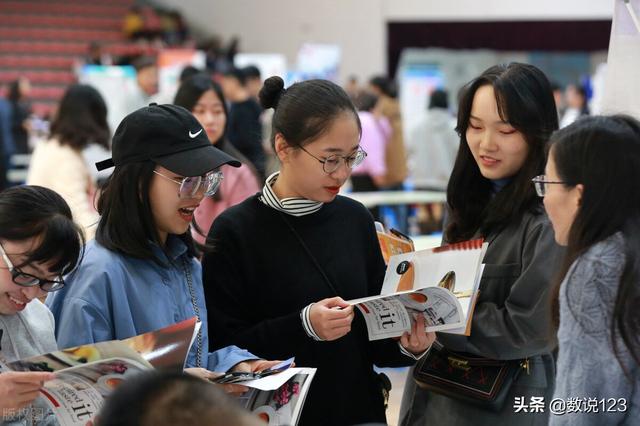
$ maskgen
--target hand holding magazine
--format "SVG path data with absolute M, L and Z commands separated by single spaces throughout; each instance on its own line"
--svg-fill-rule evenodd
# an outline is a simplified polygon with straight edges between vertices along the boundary
M 479 285 L 483 269 L 482 261 L 488 245 L 479 239 L 416 252 L 409 252 L 391 256 L 388 262 L 381 295 L 352 300 L 347 302 L 357 307 L 365 319 L 370 340 L 399 337 L 405 332 L 410 332 L 417 315 L 422 315 L 425 320 L 427 332 L 436 331 L 444 331 L 457 334 L 469 335 L 473 310 L 477 298 Z
M 132 337 L 121 341 L 109 341 L 79 346 L 4 364 L 0 360 L 0 374 L 10 371 L 38 371 L 55 373 L 55 379 L 45 382 L 37 399 L 27 408 L 15 413 L 15 419 L 25 420 L 29 423 L 66 426 L 85 425 L 96 415 L 104 403 L 104 399 L 122 382 L 139 373 L 156 368 L 169 369 L 180 371 L 184 369 L 186 358 L 200 327 L 195 317 L 159 330 Z M 301 413 L 309 387 L 316 369 L 302 368 L 291 368 L 293 359 L 274 367 L 262 377 L 241 383 L 251 389 L 240 398 L 241 404 L 250 411 L 265 417 L 270 425 L 289 424 L 295 425 Z

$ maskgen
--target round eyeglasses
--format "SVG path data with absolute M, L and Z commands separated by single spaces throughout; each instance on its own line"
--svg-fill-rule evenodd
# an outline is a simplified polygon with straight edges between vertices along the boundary
M 0 253 L 12 277 L 12 281 L 16 284 L 22 287 L 29 287 L 40 286 L 41 289 L 46 292 L 54 292 L 61 289 L 66 285 L 62 277 L 52 280 L 43 279 L 22 271 L 13 265 L 1 244 L 0 245 Z
M 566 182 L 556 181 L 547 181 L 545 175 L 540 175 L 531 179 L 534 185 L 536 192 L 539 197 L 544 197 L 546 193 L 547 189 L 546 185 L 553 184 L 567 184 Z
M 200 189 L 204 187 L 204 196 L 213 196 L 217 191 L 224 177 L 222 171 L 212 171 L 203 176 L 185 177 L 181 179 L 179 178 L 172 178 L 154 170 L 153 172 L 158 175 L 179 185 L 179 189 L 178 196 L 181 198 L 195 198 Z
M 359 148 L 348 156 L 331 155 L 323 159 L 318 158 L 305 149 L 304 147 L 300 146 L 301 149 L 309 155 L 318 161 L 323 165 L 323 171 L 328 174 L 334 173 L 341 165 L 344 161 L 348 169 L 352 169 L 363 162 L 367 155 L 365 151 Z

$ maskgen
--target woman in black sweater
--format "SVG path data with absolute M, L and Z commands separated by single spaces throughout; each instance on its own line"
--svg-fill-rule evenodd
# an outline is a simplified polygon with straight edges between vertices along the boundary
M 273 77 L 266 81 L 260 95 L 263 107 L 274 108 L 272 143 L 282 164 L 281 171 L 270 176 L 266 181 L 263 192 L 224 212 L 213 224 L 208 240 L 215 248 L 203 258 L 205 292 L 210 320 L 215 322 L 216 344 L 240 344 L 263 356 L 273 356 L 279 359 L 295 356 L 297 365 L 318 368 L 302 414 L 301 424 L 345 425 L 385 421 L 381 384 L 372 366 L 403 366 L 411 364 L 429 348 L 435 333 L 425 333 L 422 321 L 398 342 L 391 340 L 369 342 L 364 322 L 344 300 L 379 294 L 385 271 L 371 215 L 361 204 L 337 195 L 355 165 L 359 164 L 367 154 L 359 148 L 360 126 L 357 114 L 346 93 L 330 81 L 314 80 L 295 84 L 285 91 L 281 78 Z

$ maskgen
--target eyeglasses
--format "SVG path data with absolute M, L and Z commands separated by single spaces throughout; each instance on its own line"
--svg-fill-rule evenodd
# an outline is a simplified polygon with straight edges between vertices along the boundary
M 223 179 L 223 173 L 220 171 L 211 172 L 203 176 L 187 177 L 181 178 L 172 178 L 154 170 L 154 173 L 179 185 L 180 185 L 178 195 L 181 198 L 195 198 L 201 187 L 204 187 L 204 196 L 211 196 L 216 193 Z
M 43 291 L 50 292 L 54 292 L 61 289 L 66 285 L 62 277 L 54 280 L 48 280 L 40 278 L 22 271 L 13 265 L 1 244 L 0 245 L 0 253 L 12 277 L 12 281 L 16 284 L 22 287 L 28 287 L 39 286 Z
M 341 165 L 343 161 L 350 170 L 362 163 L 368 154 L 360 148 L 348 156 L 332 155 L 328 156 L 325 160 L 318 158 L 306 150 L 304 147 L 300 146 L 301 149 L 309 155 L 318 161 L 323 165 L 323 169 L 325 173 L 330 174 L 336 171 Z
M 546 185 L 553 184 L 567 184 L 566 182 L 556 181 L 547 181 L 545 175 L 541 175 L 534 177 L 531 181 L 533 182 L 537 195 L 541 197 L 545 196 L 547 190 Z

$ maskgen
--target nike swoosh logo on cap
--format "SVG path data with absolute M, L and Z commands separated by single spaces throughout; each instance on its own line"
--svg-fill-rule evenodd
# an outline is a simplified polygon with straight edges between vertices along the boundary
M 203 130 L 204 129 L 199 129 L 201 130 L 195 133 L 191 133 L 193 132 L 189 131 L 189 137 L 193 139 L 194 138 L 198 136 Z

